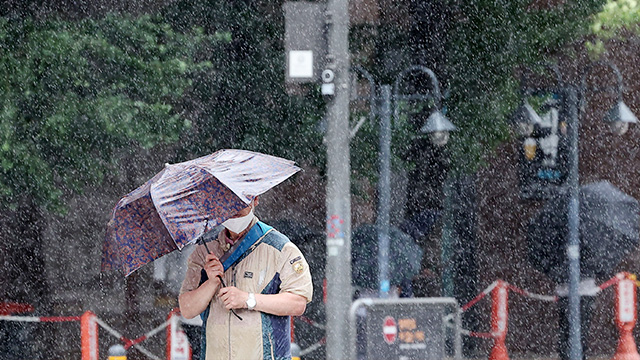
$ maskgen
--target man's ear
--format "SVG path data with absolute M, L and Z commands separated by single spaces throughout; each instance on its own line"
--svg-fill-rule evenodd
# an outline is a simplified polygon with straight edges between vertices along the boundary
M 255 198 L 254 196 L 253 203 L 254 203 L 254 207 L 258 205 L 259 203 L 259 198 L 257 195 Z

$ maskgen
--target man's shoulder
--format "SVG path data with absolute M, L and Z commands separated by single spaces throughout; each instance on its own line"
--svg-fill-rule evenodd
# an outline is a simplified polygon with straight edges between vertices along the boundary
M 263 238 L 262 243 L 270 246 L 274 248 L 279 251 L 282 251 L 286 244 L 290 242 L 289 238 L 285 235 L 278 231 L 277 229 L 273 228 L 273 230 L 268 232 Z

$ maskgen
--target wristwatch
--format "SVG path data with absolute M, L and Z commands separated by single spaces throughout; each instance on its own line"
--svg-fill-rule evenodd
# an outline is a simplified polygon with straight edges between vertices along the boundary
M 256 302 L 255 296 L 254 293 L 249 293 L 248 296 L 246 303 L 248 310 L 254 310 L 255 307 L 257 303 Z

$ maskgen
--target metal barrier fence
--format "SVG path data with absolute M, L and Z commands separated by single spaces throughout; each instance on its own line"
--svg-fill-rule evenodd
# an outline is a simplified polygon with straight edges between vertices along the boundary
M 363 356 L 367 359 L 397 359 L 401 360 L 424 359 L 436 359 L 440 360 L 446 357 L 446 344 L 451 337 L 448 333 L 453 332 L 452 346 L 454 359 L 462 359 L 461 322 L 461 313 L 456 298 L 412 298 L 382 299 L 362 298 L 357 300 L 352 304 L 349 315 L 350 331 L 350 359 L 355 360 Z M 453 318 L 453 326 L 449 324 Z

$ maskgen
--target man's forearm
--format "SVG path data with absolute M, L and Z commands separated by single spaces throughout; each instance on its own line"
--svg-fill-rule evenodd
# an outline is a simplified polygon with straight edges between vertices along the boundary
M 299 316 L 303 314 L 306 308 L 307 301 L 305 297 L 287 292 L 271 295 L 261 294 L 255 294 L 256 302 L 256 306 L 254 310 L 275 315 L 284 316 Z
M 208 307 L 211 300 L 218 290 L 219 285 L 219 281 L 209 279 L 196 289 L 182 294 L 179 297 L 179 303 L 181 314 L 185 318 L 189 319 L 193 318 L 203 312 Z

